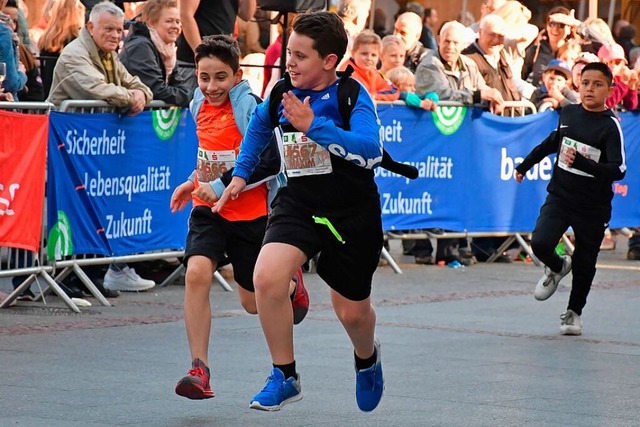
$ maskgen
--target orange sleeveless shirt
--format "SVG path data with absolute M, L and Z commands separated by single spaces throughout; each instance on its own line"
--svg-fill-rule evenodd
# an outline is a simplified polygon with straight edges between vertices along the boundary
M 199 142 L 198 169 L 194 181 L 196 189 L 200 184 L 199 177 L 213 180 L 220 177 L 221 173 L 233 166 L 233 162 L 239 153 L 240 144 L 242 140 L 242 136 L 239 131 L 234 120 L 232 107 L 230 101 L 220 107 L 211 106 L 206 100 L 200 109 L 196 122 L 196 132 Z M 267 215 L 267 192 L 266 183 L 252 189 L 242 192 L 236 200 L 229 200 L 220 213 L 222 217 L 230 221 L 242 221 L 251 220 Z M 212 205 L 194 196 L 192 196 L 194 206 L 210 206 Z

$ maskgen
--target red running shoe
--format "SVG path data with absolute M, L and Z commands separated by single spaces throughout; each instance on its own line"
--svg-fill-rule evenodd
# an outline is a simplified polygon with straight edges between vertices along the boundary
M 299 268 L 292 280 L 296 283 L 296 286 L 293 294 L 291 295 L 293 312 L 293 320 L 294 324 L 299 324 L 304 319 L 308 312 L 309 306 L 309 295 L 304 285 L 302 269 Z
M 183 377 L 177 384 L 175 390 L 176 394 L 194 400 L 214 398 L 214 393 L 210 385 L 210 369 L 199 359 L 195 359 L 192 363 L 192 367 L 187 376 Z

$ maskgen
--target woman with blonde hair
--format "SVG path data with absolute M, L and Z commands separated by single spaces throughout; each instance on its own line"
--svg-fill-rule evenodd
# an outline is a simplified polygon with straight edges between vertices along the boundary
M 51 87 L 51 83 L 53 78 L 53 71 L 61 52 L 66 45 L 78 37 L 80 30 L 84 23 L 85 8 L 79 0 L 59 0 L 52 5 L 50 13 L 50 18 L 47 27 L 38 40 L 38 46 L 40 62 L 41 77 L 43 82 L 45 99 L 48 97 Z
M 193 94 L 190 88 L 177 72 L 176 42 L 182 30 L 177 0 L 149 0 L 142 6 L 141 20 L 132 23 L 120 54 L 120 59 L 130 73 L 140 78 L 142 82 L 150 88 L 154 96 L 154 100 L 160 100 L 170 104 L 184 107 L 188 106 Z

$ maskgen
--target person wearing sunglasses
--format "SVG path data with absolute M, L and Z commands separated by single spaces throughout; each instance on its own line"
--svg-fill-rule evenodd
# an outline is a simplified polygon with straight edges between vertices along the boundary
M 556 57 L 556 52 L 565 42 L 573 37 L 574 31 L 580 24 L 579 20 L 575 19 L 574 15 L 574 11 L 561 6 L 551 8 L 546 20 L 546 27 L 539 34 L 537 41 L 527 48 L 525 55 L 524 65 L 522 69 L 522 78 L 537 87 L 541 86 L 541 79 L 544 68 L 550 61 Z

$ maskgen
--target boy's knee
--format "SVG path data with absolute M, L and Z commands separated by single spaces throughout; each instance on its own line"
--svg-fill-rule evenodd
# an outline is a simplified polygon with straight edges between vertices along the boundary
M 555 245 L 551 242 L 540 239 L 535 237 L 535 234 L 531 242 L 531 247 L 535 255 L 543 254 L 551 252 L 555 249 Z
M 363 306 L 362 309 L 357 310 L 349 309 L 335 309 L 336 315 L 340 320 L 342 324 L 347 325 L 356 325 L 362 322 L 367 322 L 371 311 L 371 307 Z
M 188 286 L 200 286 L 211 285 L 213 278 L 213 271 L 211 267 L 206 267 L 202 265 L 195 263 L 197 264 L 190 264 L 187 269 L 185 273 L 185 284 Z

